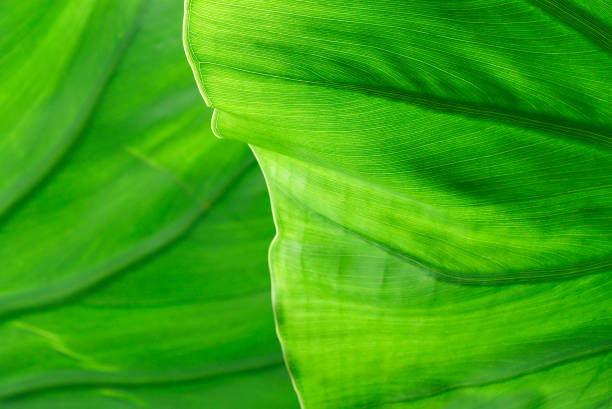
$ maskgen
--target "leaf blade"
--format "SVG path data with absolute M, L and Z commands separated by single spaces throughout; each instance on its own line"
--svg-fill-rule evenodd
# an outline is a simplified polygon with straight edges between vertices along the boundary
M 468 1 L 461 4 L 387 1 L 377 3 L 305 2 L 296 5 L 273 1 L 216 2 L 192 0 L 190 34 L 197 78 L 215 112 L 212 125 L 218 135 L 252 144 L 268 181 L 278 233 L 270 255 L 275 293 L 277 322 L 291 372 L 305 408 L 418 407 L 562 407 L 570 402 L 576 407 L 592 408 L 608 404 L 604 379 L 609 376 L 610 326 L 610 201 L 610 55 L 599 39 L 610 39 L 605 3 L 550 1 L 575 19 L 574 8 L 596 16 L 579 27 L 526 2 Z M 553 372 L 555 385 L 543 391 L 539 386 Z M 598 39 L 584 31 L 599 26 Z

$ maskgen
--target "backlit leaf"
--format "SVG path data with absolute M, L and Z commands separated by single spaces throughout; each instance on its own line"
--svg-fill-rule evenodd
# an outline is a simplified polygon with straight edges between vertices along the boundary
M 270 253 L 278 328 L 292 374 L 305 409 L 342 408 L 602 408 L 610 406 L 612 326 L 611 321 L 612 180 L 611 135 L 611 4 L 606 0 L 470 0 L 454 1 L 390 0 L 375 1 L 187 0 L 185 38 L 188 55 L 205 99 L 214 107 L 213 128 L 219 136 L 252 144 L 268 181 L 278 232 Z

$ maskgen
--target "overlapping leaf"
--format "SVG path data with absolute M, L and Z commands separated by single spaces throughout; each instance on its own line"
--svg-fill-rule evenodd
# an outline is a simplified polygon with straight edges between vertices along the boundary
M 298 406 L 275 337 L 270 301 L 266 254 L 273 230 L 264 182 L 246 145 L 217 140 L 210 131 L 210 113 L 202 104 L 184 56 L 181 40 L 182 5 L 172 1 L 27 0 L 0 3 L 0 278 L 0 408 L 289 408 Z
M 290 369 L 305 408 L 602 408 L 610 405 L 612 327 L 610 303 L 612 166 L 611 147 L 611 5 L 605 1 L 555 0 L 373 1 L 188 0 L 186 7 L 185 36 L 187 51 L 205 99 L 214 107 L 213 128 L 219 136 L 252 143 L 268 181 L 278 233 L 270 254 L 278 325 Z

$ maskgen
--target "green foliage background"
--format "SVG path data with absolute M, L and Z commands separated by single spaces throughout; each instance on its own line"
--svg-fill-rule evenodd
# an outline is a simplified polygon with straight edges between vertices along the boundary
M 0 2 L 0 408 L 292 409 L 451 409 L 612 408 L 611 158 L 612 6 L 608 0 L 353 0 L 187 0 L 184 6 L 173 0 L 22 0 Z
M 274 232 L 266 187 L 250 151 L 244 144 L 215 139 L 210 130 L 211 111 L 204 106 L 185 57 L 181 39 L 183 5 L 171 0 L 137 1 L 33 0 L 0 2 L 0 208 L 0 408 L 173 408 L 298 408 L 298 403 L 285 368 L 274 329 L 266 253 Z

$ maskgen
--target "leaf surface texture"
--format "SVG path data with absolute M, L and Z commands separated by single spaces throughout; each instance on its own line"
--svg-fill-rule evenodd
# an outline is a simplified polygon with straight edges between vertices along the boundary
M 188 55 L 206 101 L 215 108 L 212 128 L 218 136 L 251 143 L 269 184 L 278 233 L 270 252 L 277 322 L 291 372 L 305 409 L 344 408 L 609 408 L 612 334 L 610 305 L 612 164 L 611 155 L 611 7 L 608 1 L 551 0 L 373 1 L 187 0 L 185 30 Z

